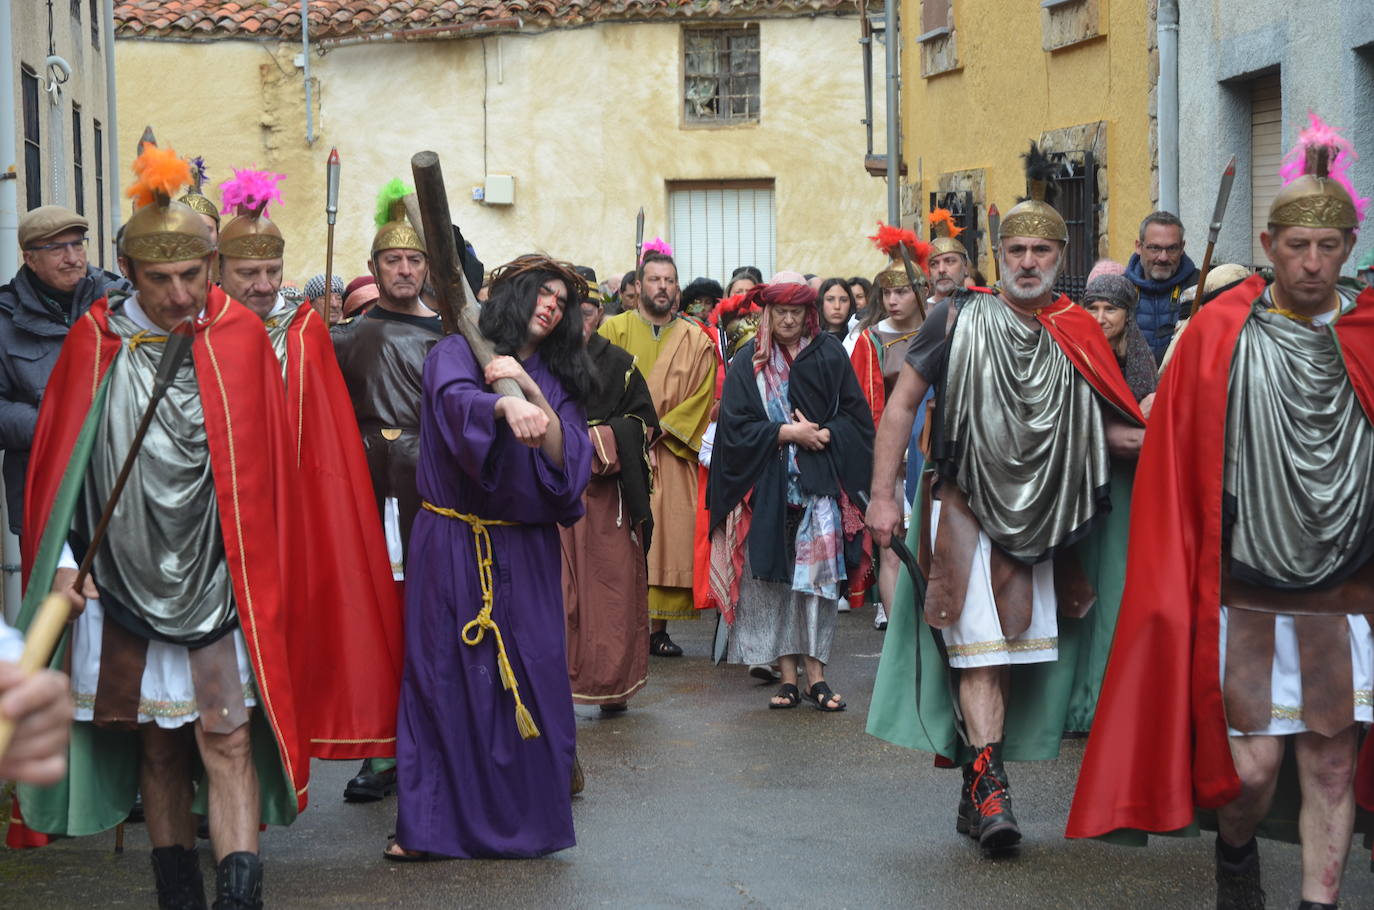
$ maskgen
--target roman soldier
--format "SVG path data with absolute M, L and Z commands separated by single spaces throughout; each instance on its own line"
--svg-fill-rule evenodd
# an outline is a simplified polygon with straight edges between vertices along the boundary
M 402 581 L 412 526 L 422 505 L 416 486 L 423 366 L 430 349 L 443 336 L 440 318 L 425 304 L 421 295 L 428 275 L 428 256 L 421 235 L 407 220 L 404 198 L 413 191 L 395 179 L 382 189 L 378 202 L 377 229 L 372 243 L 369 267 L 378 284 L 378 302 L 363 315 L 332 329 L 334 348 L 362 440 L 372 484 L 375 505 L 384 525 L 393 578 Z M 345 799 L 362 803 L 381 799 L 396 789 L 395 761 L 387 751 L 377 751 L 345 788 Z
M 903 574 L 876 681 L 867 730 L 890 742 L 936 753 L 947 764 L 964 768 L 955 825 L 990 853 L 1012 848 L 1021 840 L 1003 760 L 1052 760 L 1077 711 L 1090 711 L 1102 660 L 1111 638 L 1123 561 L 1124 517 L 1129 505 L 1128 469 L 1143 435 L 1143 418 L 1100 328 L 1086 312 L 1052 289 L 1069 239 L 1065 221 L 1043 198 L 1053 167 L 1032 144 L 1028 165 L 1033 197 L 1011 209 L 1001 226 L 1003 290 L 965 289 L 932 308 L 909 352 L 878 432 L 868 525 L 878 545 L 886 545 L 900 524 L 896 483 L 917 407 L 930 387 L 936 388 L 929 454 L 906 546 L 920 553 L 920 572 Z
M 1273 281 L 1253 275 L 1205 304 L 1180 337 L 1157 394 L 1138 478 L 1150 495 L 1137 508 L 1130 531 L 1130 572 L 1096 725 L 1089 740 L 1068 827 L 1069 837 L 1122 836 L 1193 829 L 1198 809 L 1215 810 L 1217 907 L 1263 908 L 1256 834 L 1302 842 L 1301 908 L 1335 907 L 1359 807 L 1374 810 L 1374 752 L 1362 730 L 1374 719 L 1368 694 L 1374 686 L 1374 641 L 1366 614 L 1374 613 L 1374 425 L 1374 291 L 1348 288 L 1337 279 L 1353 248 L 1365 200 L 1355 200 L 1345 173 L 1354 149 L 1315 116 L 1282 171 L 1286 182 L 1271 204 L 1261 243 L 1273 266 Z
M 935 208 L 928 216 L 931 232 L 929 267 L 933 294 L 929 302 L 933 304 L 945 299 L 964 287 L 969 275 L 970 265 L 968 250 L 958 238 L 965 229 L 955 224 L 952 211 L 942 208 Z
M 219 262 L 223 290 L 262 320 L 284 376 L 292 454 L 300 472 L 292 491 L 300 509 L 322 533 L 311 533 L 306 545 L 311 587 L 300 594 L 331 605 L 333 620 L 325 626 L 301 630 L 337 659 L 318 665 L 297 693 L 315 704 L 331 707 L 300 719 L 310 756 L 325 759 L 363 759 L 395 746 L 395 716 L 403 657 L 401 602 L 387 560 L 385 539 L 373 497 L 371 480 L 348 393 L 333 352 L 329 331 L 321 314 L 308 303 L 288 298 L 281 287 L 285 241 L 279 227 L 268 218 L 268 205 L 281 200 L 277 186 L 283 174 L 237 169 L 233 178 L 221 185 L 227 209 L 238 212 L 220 234 Z

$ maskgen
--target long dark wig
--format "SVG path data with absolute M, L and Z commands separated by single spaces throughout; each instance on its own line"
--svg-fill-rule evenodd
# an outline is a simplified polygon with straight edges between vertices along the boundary
M 586 282 L 567 267 L 544 256 L 524 256 L 494 271 L 488 299 L 482 306 L 478 324 L 482 334 L 490 340 L 498 354 L 515 356 L 526 341 L 539 290 L 545 282 L 555 279 L 564 283 L 568 296 L 563 316 L 550 334 L 539 343 L 538 351 L 543 361 L 568 394 L 584 406 L 594 394 L 593 373 L 583 340 L 580 302 L 586 295 Z

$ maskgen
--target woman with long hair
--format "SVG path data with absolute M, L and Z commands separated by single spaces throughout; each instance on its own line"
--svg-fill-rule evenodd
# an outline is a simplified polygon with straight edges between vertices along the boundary
M 821 330 L 834 335 L 842 342 L 847 339 L 850 329 L 850 322 L 856 310 L 856 301 L 848 283 L 844 278 L 834 277 L 823 280 L 817 292 L 817 303 L 820 320 Z
M 573 846 L 574 718 L 566 654 L 559 529 L 581 518 L 592 456 L 584 409 L 591 383 L 578 308 L 587 291 L 582 277 L 547 257 L 525 256 L 496 270 L 478 325 L 499 354 L 483 369 L 463 335 L 450 335 L 434 345 L 424 369 L 417 485 L 424 503 L 412 532 L 406 599 L 406 654 L 398 721 L 399 798 L 396 841 L 383 855 L 397 862 L 449 857 L 532 857 Z M 517 383 L 523 397 L 500 394 L 492 386 L 503 378 Z

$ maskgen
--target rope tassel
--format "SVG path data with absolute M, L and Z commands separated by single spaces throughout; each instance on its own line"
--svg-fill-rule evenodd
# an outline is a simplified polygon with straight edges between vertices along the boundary
M 482 597 L 482 607 L 475 618 L 463 626 L 460 637 L 467 646 L 478 646 L 490 629 L 495 640 L 499 674 L 504 689 L 511 692 L 514 702 L 517 729 L 524 740 L 533 739 L 541 735 L 531 713 L 521 699 L 516 678 L 506 650 L 501 631 L 491 615 L 494 601 L 493 564 L 493 549 L 488 526 L 515 526 L 516 522 L 483 519 L 423 501 L 422 507 L 436 514 L 463 521 L 468 524 L 472 531 Z

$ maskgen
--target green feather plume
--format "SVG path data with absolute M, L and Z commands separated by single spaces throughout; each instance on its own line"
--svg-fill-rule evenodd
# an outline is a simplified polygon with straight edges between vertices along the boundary
M 394 178 L 383 187 L 378 196 L 375 221 L 378 228 L 392 221 L 391 210 L 393 204 L 414 193 L 413 187 L 407 185 L 399 178 Z

